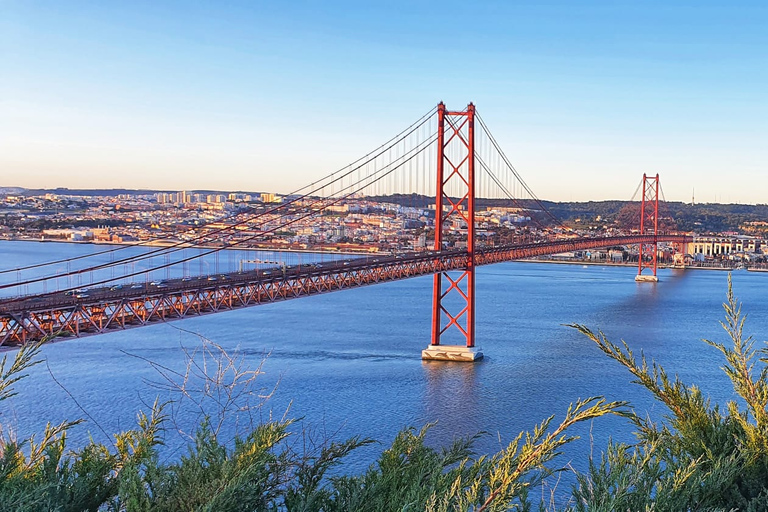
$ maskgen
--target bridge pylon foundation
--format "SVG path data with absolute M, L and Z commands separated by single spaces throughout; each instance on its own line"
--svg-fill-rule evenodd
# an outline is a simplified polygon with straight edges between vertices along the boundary
M 430 345 L 428 348 L 422 351 L 422 360 L 454 361 L 461 362 L 473 362 L 483 358 L 483 352 L 477 347 L 470 347 L 454 345 Z

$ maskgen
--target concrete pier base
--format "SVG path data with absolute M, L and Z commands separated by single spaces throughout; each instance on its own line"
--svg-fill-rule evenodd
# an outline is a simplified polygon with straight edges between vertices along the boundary
M 635 281 L 640 282 L 658 282 L 659 280 L 657 276 L 651 275 L 639 275 L 635 276 Z
M 422 351 L 422 360 L 429 360 L 450 361 L 469 362 L 473 362 L 483 358 L 483 353 L 478 347 L 472 347 L 449 345 L 430 345 L 428 348 Z

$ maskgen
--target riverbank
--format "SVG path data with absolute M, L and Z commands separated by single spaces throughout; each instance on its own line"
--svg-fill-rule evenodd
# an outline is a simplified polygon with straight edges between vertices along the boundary
M 51 243 L 103 246 L 160 248 L 165 247 L 173 247 L 181 249 L 193 249 L 207 250 L 220 248 L 220 246 L 212 245 L 197 245 L 186 242 L 170 240 L 156 240 L 141 242 L 81 241 L 50 239 L 18 238 L 5 238 L 0 241 Z M 304 254 L 332 254 L 354 256 L 380 256 L 389 254 L 385 252 L 355 251 L 320 248 L 305 249 L 256 246 L 257 247 L 227 246 L 223 250 L 273 252 Z M 578 260 L 570 260 L 543 258 L 529 258 L 514 261 L 534 263 L 540 263 L 591 266 L 622 267 L 637 267 L 637 262 L 625 262 L 617 263 L 606 261 Z M 659 269 L 700 270 L 727 271 L 742 270 L 761 272 L 768 272 L 768 269 L 756 268 L 740 268 L 711 266 L 687 266 L 682 268 L 671 265 L 659 265 Z
M 596 266 L 617 267 L 636 267 L 639 265 L 635 262 L 624 262 L 618 263 L 603 261 L 598 262 L 583 260 L 561 260 L 528 258 L 528 259 L 514 260 L 519 262 L 534 263 L 561 264 L 568 265 Z M 659 265 L 658 269 L 689 270 L 702 270 L 725 271 L 743 270 L 760 271 L 768 272 L 768 269 L 749 269 L 726 267 L 714 267 L 692 266 L 678 267 L 671 265 Z
M 382 252 L 356 251 L 316 248 L 308 249 L 286 248 L 278 248 L 259 246 L 227 246 L 223 248 L 217 245 L 193 244 L 186 242 L 170 240 L 159 240 L 132 242 L 94 241 L 90 240 L 84 241 L 49 239 L 21 238 L 5 238 L 0 241 L 19 242 L 51 243 L 85 245 L 103 246 L 159 248 L 166 247 L 173 247 L 181 249 L 199 249 L 203 250 L 214 249 L 245 251 L 278 252 L 296 253 L 356 255 L 381 255 L 386 253 Z

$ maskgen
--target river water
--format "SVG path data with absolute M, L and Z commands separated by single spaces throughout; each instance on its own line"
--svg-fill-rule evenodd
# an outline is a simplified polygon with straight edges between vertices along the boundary
M 720 367 L 722 360 L 701 338 L 728 341 L 719 323 L 727 287 L 726 272 L 659 270 L 660 283 L 635 283 L 635 268 L 510 262 L 477 269 L 477 338 L 486 358 L 477 364 L 421 362 L 419 352 L 429 344 L 432 277 L 422 277 L 102 335 L 50 344 L 42 350 L 47 363 L 36 366 L 18 386 L 19 395 L 2 403 L 0 423 L 14 426 L 21 437 L 41 430 L 46 423 L 81 417 L 93 418 L 71 432 L 73 443 L 107 439 L 104 433 L 134 426 L 136 412 L 159 395 L 161 401 L 175 396 L 150 384 L 163 378 L 147 360 L 175 371 L 184 370 L 186 352 L 200 345 L 201 336 L 242 357 L 254 369 L 264 360 L 258 386 L 275 392 L 258 413 L 262 416 L 301 418 L 300 425 L 320 438 L 362 435 L 388 443 L 402 427 L 434 423 L 427 440 L 434 445 L 444 445 L 455 437 L 487 432 L 475 446 L 480 453 L 494 452 L 553 413 L 560 420 L 571 401 L 600 394 L 611 400 L 629 400 L 634 408 L 660 419 L 665 412 L 618 364 L 607 359 L 589 340 L 564 324 L 581 323 L 604 332 L 613 341 L 625 340 L 639 356 L 640 350 L 689 383 L 695 382 L 716 402 L 733 398 L 733 392 Z M 760 343 L 768 338 L 768 311 L 763 306 L 768 273 L 734 272 L 734 290 L 749 315 L 745 329 Z M 86 245 L 0 242 L 1 269 L 104 249 Z M 564 457 L 579 468 L 592 447 L 599 451 L 609 437 L 631 442 L 631 427 L 621 418 L 606 418 L 575 429 L 582 438 L 567 449 Z M 363 449 L 349 460 L 351 471 L 370 463 L 382 447 L 378 445 Z M 177 454 L 184 442 L 169 433 L 167 457 Z M 220 257 L 230 265 L 244 258 L 239 254 Z

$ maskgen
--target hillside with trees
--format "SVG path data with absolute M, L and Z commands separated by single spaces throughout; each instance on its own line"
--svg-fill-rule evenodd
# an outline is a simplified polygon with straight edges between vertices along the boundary
M 768 204 L 749 205 L 739 204 L 719 204 L 713 203 L 693 204 L 678 202 L 661 202 L 660 207 L 660 215 L 666 228 L 700 233 L 734 231 L 760 232 L 755 227 L 749 228 L 746 223 L 768 222 Z M 566 224 L 574 227 L 583 226 L 605 226 L 634 227 L 639 224 L 639 202 L 608 200 L 609 201 L 565 202 L 541 201 L 542 205 L 556 217 Z M 531 200 L 488 199 L 478 198 L 476 202 L 478 208 L 483 209 L 487 207 L 516 207 L 530 210 L 538 222 L 550 225 L 554 223 L 548 216 L 540 214 L 541 206 Z M 374 200 L 421 208 L 426 208 L 434 204 L 434 198 L 415 194 L 373 197 Z

